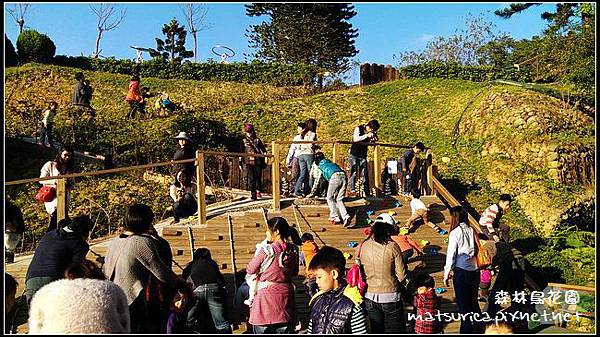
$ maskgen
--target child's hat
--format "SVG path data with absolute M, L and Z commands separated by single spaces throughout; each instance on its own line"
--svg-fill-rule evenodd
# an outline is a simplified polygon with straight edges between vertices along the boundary
M 396 223 L 395 219 L 390 214 L 386 213 L 383 213 L 377 216 L 376 221 L 378 221 L 386 223 L 391 225 L 395 225 Z

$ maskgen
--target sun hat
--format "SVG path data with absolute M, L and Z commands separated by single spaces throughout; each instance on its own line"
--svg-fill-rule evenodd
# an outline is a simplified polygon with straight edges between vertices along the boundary
M 181 132 L 175 137 L 173 138 L 176 139 L 184 139 L 190 141 L 188 142 L 192 142 L 191 136 L 190 138 L 187 133 L 182 131 L 183 132 Z
M 376 219 L 376 221 L 380 221 L 391 225 L 395 225 L 396 223 L 395 219 L 389 214 L 387 213 L 383 213 L 379 215 L 378 215 Z

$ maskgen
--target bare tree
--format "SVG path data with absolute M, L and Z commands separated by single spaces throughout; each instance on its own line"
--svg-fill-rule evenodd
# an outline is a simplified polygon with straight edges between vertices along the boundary
M 27 13 L 27 10 L 30 9 L 30 4 L 14 4 L 8 11 L 9 13 L 18 25 L 19 27 L 19 34 L 22 33 L 24 27 L 25 21 L 25 17 Z
M 206 21 L 208 10 L 205 5 L 192 3 L 186 4 L 180 6 L 186 18 L 188 29 L 191 33 L 193 37 L 194 45 L 193 49 L 194 55 L 194 62 L 197 63 L 197 33 L 204 30 L 208 29 L 210 25 Z
M 100 41 L 102 37 L 103 33 L 114 29 L 119 27 L 126 15 L 126 9 L 124 8 L 119 9 L 113 4 L 98 4 L 96 5 L 90 5 L 91 9 L 97 17 L 98 21 L 97 25 L 98 31 L 97 39 L 96 40 L 95 51 L 93 55 L 94 59 L 98 57 L 100 52 L 99 47 Z

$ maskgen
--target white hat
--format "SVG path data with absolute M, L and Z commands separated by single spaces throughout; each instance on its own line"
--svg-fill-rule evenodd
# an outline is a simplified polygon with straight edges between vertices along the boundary
M 31 301 L 28 324 L 30 333 L 82 333 L 130 333 L 130 315 L 126 296 L 123 290 L 113 282 L 107 280 L 87 279 L 81 278 L 72 280 L 62 279 L 49 283 L 36 292 Z
M 387 213 L 383 213 L 379 215 L 378 215 L 376 219 L 376 221 L 380 221 L 391 225 L 395 225 L 396 223 L 395 219 L 389 214 Z
M 190 138 L 187 133 L 182 131 L 183 132 L 181 132 L 175 137 L 173 138 L 176 139 L 184 139 L 190 141 L 188 142 L 192 142 L 191 136 Z

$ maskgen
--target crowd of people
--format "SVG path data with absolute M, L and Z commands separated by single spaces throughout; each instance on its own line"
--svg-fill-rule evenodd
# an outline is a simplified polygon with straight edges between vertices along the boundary
M 420 199 L 421 194 L 416 185 L 415 157 L 426 149 L 423 143 L 417 142 L 403 154 L 398 163 L 403 194 L 410 196 L 411 215 L 402 228 L 390 214 L 380 214 L 366 233 L 367 237 L 358 245 L 356 255 L 367 287 L 364 292 L 350 284 L 346 277 L 346 256 L 337 248 L 326 246 L 319 247 L 310 233 L 298 234 L 282 216 L 268 219 L 264 240 L 257 244 L 254 256 L 247 266 L 242 284 L 237 285 L 233 312 L 228 309 L 226 282 L 208 248 L 198 248 L 180 276 L 173 271 L 173 258 L 170 244 L 159 235 L 153 225 L 155 217 L 149 205 L 137 204 L 128 207 L 122 232 L 111 241 L 100 266 L 85 258 L 90 250 L 88 240 L 93 223 L 88 216 L 82 215 L 57 221 L 56 179 L 42 180 L 39 194 L 49 217 L 48 228 L 35 250 L 25 278 L 25 295 L 29 308 L 29 330 L 36 333 L 67 332 L 92 333 L 232 333 L 232 324 L 247 321 L 249 331 L 256 333 L 295 333 L 299 331 L 295 287 L 292 281 L 304 265 L 307 280 L 305 292 L 310 296 L 310 314 L 307 331 L 312 334 L 369 333 L 439 333 L 443 331 L 443 323 L 419 318 L 412 322 L 406 322 L 405 304 L 411 304 L 419 317 L 440 311 L 440 300 L 433 277 L 416 269 L 411 273 L 407 267 L 411 256 L 424 254 L 422 247 L 409 236 L 421 222 L 442 235 L 449 234 L 443 282 L 446 287 L 452 281 L 459 313 L 480 313 L 479 301 L 487 302 L 487 310 L 491 315 L 503 309 L 489 300 L 502 291 L 515 291 L 523 288 L 525 266 L 521 257 L 513 255 L 508 243 L 508 229 L 500 219 L 510 208 L 512 196 L 501 194 L 498 203 L 485 209 L 480 220 L 482 235 L 469 225 L 467 212 L 461 207 L 451 208 L 451 225 L 448 233 L 430 220 L 430 210 Z M 290 196 L 301 198 L 325 197 L 330 212 L 329 220 L 334 224 L 350 225 L 351 218 L 344 204 L 344 198 L 357 196 L 357 182 L 362 178 L 364 196 L 371 197 L 366 161 L 369 143 L 377 142 L 378 120 L 372 120 L 354 129 L 353 144 L 348 153 L 349 173 L 325 156 L 314 143 L 317 139 L 317 120 L 309 119 L 297 124 L 297 133 L 287 155 L 286 166 L 290 173 Z M 176 163 L 176 171 L 169 193 L 173 203 L 174 223 L 195 213 L 198 207 L 194 162 Z M 248 171 L 248 187 L 253 201 L 260 197 L 262 171 L 265 167 L 266 148 L 251 124 L 245 123 L 243 129 L 243 145 L 246 156 L 238 158 Z M 8 202 L 5 224 L 5 262 L 14 263 L 14 251 L 25 229 L 21 210 Z M 41 170 L 40 179 L 74 173 L 74 150 L 64 145 L 54 159 L 45 163 Z M 178 144 L 172 161 L 195 159 L 194 141 L 185 131 L 174 137 Z M 143 94 L 139 94 L 139 78 L 133 77 L 128 96 L 131 118 L 144 111 Z M 83 111 L 90 111 L 91 88 L 80 75 L 75 93 Z M 50 105 L 44 120 L 44 141 L 52 144 L 51 130 L 56 103 Z M 6 273 L 8 279 L 6 318 L 10 318 L 17 282 Z M 484 327 L 465 319 L 461 322 L 460 333 L 481 333 Z M 482 267 L 477 264 L 476 255 L 482 246 L 494 257 L 489 265 Z M 67 208 L 74 180 L 66 179 Z M 46 315 L 49 306 L 59 307 Z M 490 289 L 492 271 L 496 278 Z

